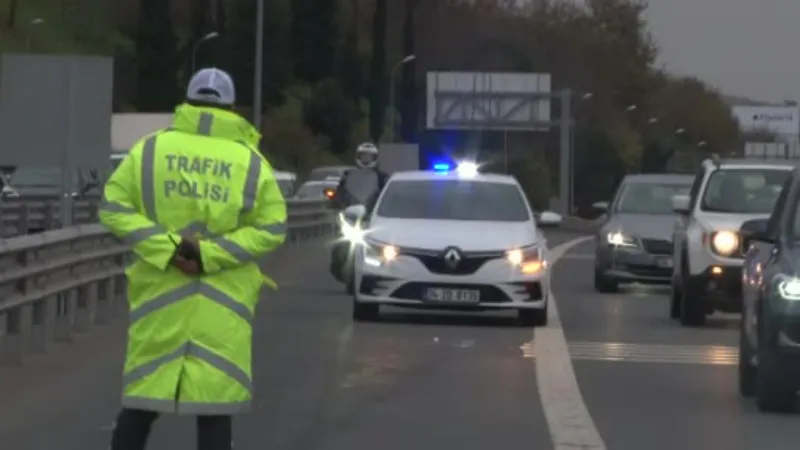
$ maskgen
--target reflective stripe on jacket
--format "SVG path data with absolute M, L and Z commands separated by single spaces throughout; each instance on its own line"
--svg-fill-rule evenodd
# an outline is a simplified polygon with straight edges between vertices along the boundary
M 146 137 L 136 144 L 107 182 L 100 211 L 101 222 L 132 247 L 137 259 L 127 270 L 130 317 L 128 344 L 123 383 L 123 406 L 153 411 L 195 414 L 230 414 L 247 410 L 252 396 L 251 366 L 252 320 L 263 282 L 258 262 L 268 253 L 283 243 L 286 229 L 286 205 L 269 164 L 252 145 L 258 140 L 258 134 L 246 120 L 231 112 L 182 104 L 177 108 L 173 127 Z M 177 242 L 187 233 L 198 238 L 204 273 L 201 277 L 188 277 L 170 264 Z

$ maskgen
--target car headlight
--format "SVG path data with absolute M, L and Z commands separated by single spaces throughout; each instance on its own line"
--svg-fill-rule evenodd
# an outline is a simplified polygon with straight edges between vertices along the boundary
M 631 236 L 623 234 L 623 233 L 618 231 L 616 232 L 609 232 L 606 237 L 608 245 L 611 245 L 621 247 L 637 247 L 637 242 L 635 238 Z
M 506 259 L 511 265 L 519 268 L 524 274 L 534 274 L 540 272 L 546 265 L 541 248 L 535 246 L 531 247 L 509 250 L 506 254 Z
M 369 265 L 376 267 L 378 267 L 385 263 L 392 262 L 398 257 L 399 253 L 398 248 L 392 245 L 374 243 L 369 241 L 364 247 L 365 251 L 364 258 L 364 262 Z
M 738 234 L 731 231 L 723 230 L 725 231 L 717 231 L 711 235 L 711 247 L 714 252 L 724 256 L 731 256 L 739 249 L 740 241 Z
M 793 300 L 795 301 L 800 300 L 800 279 L 794 276 L 780 275 L 776 275 L 777 286 L 777 290 L 780 296 L 787 300 Z

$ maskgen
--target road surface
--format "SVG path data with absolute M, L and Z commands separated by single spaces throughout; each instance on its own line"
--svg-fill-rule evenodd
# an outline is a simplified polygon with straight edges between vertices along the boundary
M 378 324 L 354 324 L 350 318 L 350 300 L 327 275 L 325 250 L 321 247 L 304 252 L 304 258 L 287 262 L 278 277 L 284 289 L 264 300 L 258 314 L 255 354 L 256 412 L 236 419 L 236 450 L 354 450 L 379 448 L 383 450 L 434 449 L 482 450 L 495 447 L 507 450 L 591 449 L 632 450 L 796 450 L 800 441 L 800 416 L 763 415 L 736 395 L 736 317 L 714 317 L 704 329 L 683 329 L 667 317 L 667 292 L 662 289 L 629 289 L 613 295 L 595 294 L 592 289 L 591 242 L 575 243 L 554 266 L 555 319 L 548 328 L 534 330 L 517 326 L 510 314 L 468 315 L 394 311 Z M 21 367 L 0 369 L 0 448 L 18 450 L 105 450 L 119 401 L 119 385 L 124 337 L 120 324 L 92 330 L 72 344 L 26 360 Z M 155 427 L 150 450 L 191 449 L 195 444 L 192 419 L 166 416 Z M 550 234 L 551 248 L 579 236 L 557 231 Z

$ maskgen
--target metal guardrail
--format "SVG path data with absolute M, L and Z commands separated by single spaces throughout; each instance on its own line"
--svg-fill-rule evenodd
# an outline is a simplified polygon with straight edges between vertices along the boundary
M 61 203 L 59 197 L 43 196 L 25 196 L 25 197 L 0 198 L 0 238 L 7 238 L 61 228 Z M 100 197 L 83 197 L 73 201 L 73 218 L 75 224 L 97 223 L 97 207 L 100 201 Z
M 128 248 L 98 224 L 86 224 L 0 240 L 0 364 L 20 363 L 26 353 L 45 352 L 53 342 L 70 342 L 73 334 L 86 331 L 96 324 L 107 324 L 127 309 L 124 269 L 132 258 Z M 332 235 L 336 228 L 335 216 L 326 201 L 296 201 L 288 203 L 289 211 L 287 245 Z

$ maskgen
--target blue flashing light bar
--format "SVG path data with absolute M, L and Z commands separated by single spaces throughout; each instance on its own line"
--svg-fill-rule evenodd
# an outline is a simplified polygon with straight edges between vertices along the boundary
M 434 163 L 432 167 L 434 171 L 439 172 L 448 172 L 452 170 L 452 166 L 450 164 L 446 163 Z

